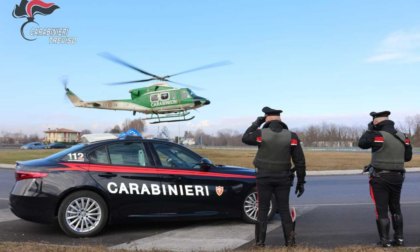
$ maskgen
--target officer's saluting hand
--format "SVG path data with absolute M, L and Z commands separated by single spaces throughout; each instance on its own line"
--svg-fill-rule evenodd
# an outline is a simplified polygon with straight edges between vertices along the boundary
M 298 181 L 295 192 L 299 198 L 304 192 L 306 169 L 305 159 L 299 138 L 296 133 L 289 131 L 287 125 L 281 121 L 280 114 L 282 110 L 275 110 L 265 106 L 262 111 L 265 113 L 265 116 L 257 118 L 247 130 L 244 134 L 242 140 L 245 144 L 258 146 L 258 151 L 254 160 L 254 165 L 256 170 L 258 195 L 259 212 L 255 230 L 255 234 L 256 246 L 264 246 L 266 234 L 269 209 L 271 197 L 274 193 L 278 204 L 278 210 L 281 216 L 282 224 L 286 246 L 293 246 L 295 243 L 295 234 L 294 230 L 295 224 L 292 220 L 289 207 L 289 196 L 292 183 L 291 177 L 294 177 L 291 169 L 292 165 L 291 158 L 295 166 L 297 173 Z M 266 122 L 261 130 L 258 128 L 265 122 Z

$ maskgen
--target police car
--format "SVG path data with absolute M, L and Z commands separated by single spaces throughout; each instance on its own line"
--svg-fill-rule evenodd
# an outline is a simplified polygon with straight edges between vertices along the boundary
M 249 223 L 255 223 L 258 211 L 255 174 L 254 170 L 238 167 L 212 164 L 209 160 L 182 146 L 165 140 L 146 139 L 136 136 L 115 137 L 114 135 L 93 134 L 82 136 L 87 141 L 43 159 L 34 160 L 16 163 L 16 182 L 10 194 L 10 208 L 13 213 L 24 220 L 41 223 L 53 223 L 57 221 L 64 232 L 73 237 L 88 237 L 96 235 L 109 223 L 115 223 L 139 221 L 192 220 L 227 218 L 240 218 Z M 276 213 L 273 196 L 270 211 L 270 219 Z

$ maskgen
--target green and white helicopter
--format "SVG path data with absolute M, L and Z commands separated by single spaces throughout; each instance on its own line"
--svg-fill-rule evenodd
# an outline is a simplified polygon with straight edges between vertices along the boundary
M 115 83 L 107 84 L 110 85 L 119 85 L 153 81 L 159 81 L 145 87 L 130 90 L 131 99 L 119 100 L 89 101 L 85 102 L 73 93 L 67 86 L 67 79 L 62 79 L 67 96 L 75 107 L 114 110 L 118 110 L 133 111 L 134 116 L 137 112 L 150 115 L 148 118 L 143 118 L 143 120 L 147 120 L 158 119 L 150 124 L 170 122 L 188 121 L 194 119 L 194 116 L 187 118 L 190 113 L 188 110 L 198 109 L 203 106 L 211 104 L 209 100 L 205 98 L 196 95 L 190 88 L 199 89 L 199 88 L 171 81 L 168 78 L 178 75 L 206 69 L 228 65 L 233 63 L 228 61 L 224 61 L 200 67 L 174 74 L 161 77 L 150 73 L 133 66 L 107 53 L 103 53 L 101 56 L 151 77 L 153 78 L 139 80 Z M 168 82 L 187 87 L 188 88 L 175 88 L 169 85 Z M 175 120 L 166 120 L 171 119 L 175 118 Z

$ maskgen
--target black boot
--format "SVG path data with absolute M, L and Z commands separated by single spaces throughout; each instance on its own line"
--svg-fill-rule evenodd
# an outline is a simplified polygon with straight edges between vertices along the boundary
M 394 231 L 394 240 L 390 241 L 393 246 L 404 246 L 403 229 L 403 218 L 401 214 L 399 215 L 395 214 L 393 215 L 392 216 L 392 224 Z
M 295 226 L 295 222 L 290 222 L 292 223 L 282 223 L 283 233 L 284 233 L 285 245 L 287 247 L 293 247 L 295 244 L 295 232 L 294 230 Z
M 266 234 L 267 228 L 267 222 L 263 222 L 257 221 L 255 227 L 255 247 L 264 247 L 265 245 Z
M 390 222 L 388 218 L 384 219 L 380 219 L 376 220 L 380 241 L 376 244 L 375 244 L 376 246 L 385 247 L 391 247 L 391 244 L 389 238 Z

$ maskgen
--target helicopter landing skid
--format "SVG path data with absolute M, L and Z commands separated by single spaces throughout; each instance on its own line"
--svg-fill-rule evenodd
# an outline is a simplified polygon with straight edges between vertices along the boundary
M 187 113 L 184 112 L 180 113 L 178 113 L 170 115 L 166 115 L 162 117 L 155 113 L 152 114 L 150 118 L 145 118 L 142 120 L 147 120 L 158 119 L 158 121 L 150 122 L 150 124 L 154 124 L 170 122 L 176 122 L 187 121 L 191 120 L 195 118 L 195 116 L 194 116 L 190 118 L 184 118 L 191 113 L 187 112 Z M 180 118 L 178 117 L 183 117 L 183 119 L 171 120 L 162 120 L 160 119 L 175 118 Z M 156 115 L 156 117 L 153 117 L 153 115 Z
M 176 122 L 189 121 L 195 118 L 195 116 L 194 116 L 190 118 L 186 118 L 177 120 L 172 120 L 160 121 L 160 120 L 158 121 L 150 122 L 150 124 L 167 123 L 168 122 Z

